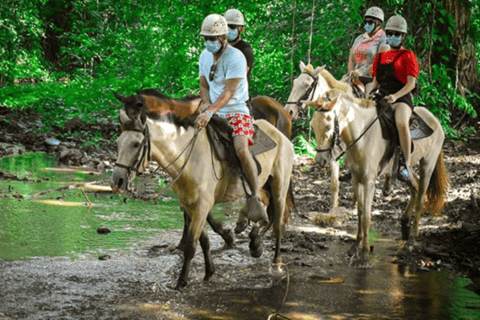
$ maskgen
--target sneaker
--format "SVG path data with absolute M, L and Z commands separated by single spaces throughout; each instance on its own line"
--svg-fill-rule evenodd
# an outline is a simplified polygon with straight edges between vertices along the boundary
M 399 179 L 403 181 L 408 181 L 409 179 L 409 172 L 407 168 L 402 168 L 399 172 Z
M 258 196 L 253 196 L 247 199 L 247 213 L 246 211 L 247 218 L 255 223 L 257 222 L 264 223 L 268 223 L 269 221 L 265 206 L 261 200 Z

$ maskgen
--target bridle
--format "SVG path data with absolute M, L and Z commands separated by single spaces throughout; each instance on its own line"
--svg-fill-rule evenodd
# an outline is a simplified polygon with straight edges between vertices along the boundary
M 347 146 L 344 151 L 340 144 L 340 139 L 339 124 L 336 112 L 334 111 L 335 118 L 334 119 L 334 136 L 332 140 L 332 143 L 330 147 L 326 149 L 317 149 L 316 152 L 326 152 L 330 151 L 332 155 L 334 145 L 338 145 L 342 151 L 335 159 L 336 162 L 357 143 L 367 132 L 379 118 L 380 118 L 390 105 L 386 104 L 380 113 L 378 113 L 374 120 L 368 125 L 366 127 L 363 131 L 351 144 Z M 377 95 L 378 91 L 375 98 L 378 101 L 384 97 Z M 328 112 L 332 110 L 315 110 L 321 112 Z M 383 89 L 379 89 L 379 91 Z
M 309 73 L 305 72 L 301 74 L 306 74 L 313 78 L 313 82 L 312 83 L 305 92 L 298 100 L 299 101 L 287 101 L 286 104 L 293 104 L 297 106 L 299 111 L 297 112 L 301 113 L 304 111 L 299 108 L 302 103 L 302 101 L 308 101 L 310 96 L 312 101 L 317 87 L 318 81 L 318 77 L 315 77 Z
M 142 131 L 135 128 L 129 129 L 123 131 L 132 131 L 142 133 L 144 136 L 140 147 L 137 152 L 131 165 L 128 166 L 117 162 L 115 165 L 117 167 L 123 168 L 127 170 L 127 179 L 129 184 L 130 180 L 131 172 L 134 171 L 140 174 L 139 169 L 141 165 L 145 160 L 146 156 L 150 162 L 151 157 L 151 145 L 150 136 L 148 128 L 148 125 L 145 125 L 145 129 Z M 195 144 L 198 134 L 201 130 L 196 129 L 193 137 L 186 145 L 177 157 L 169 164 L 163 169 L 165 170 L 178 160 L 183 153 L 190 147 L 190 149 L 188 152 L 187 158 L 181 169 L 179 174 L 171 181 L 167 188 L 170 188 L 178 179 L 181 176 L 192 153 L 194 144 Z M 156 170 L 150 174 L 155 174 L 160 167 L 159 165 Z M 140 157 L 138 156 L 141 151 L 142 153 Z
M 115 165 L 117 167 L 123 168 L 127 170 L 127 183 L 131 182 L 130 181 L 131 172 L 134 171 L 139 175 L 139 169 L 143 162 L 144 164 L 146 157 L 149 162 L 151 158 L 151 151 L 150 136 L 148 128 L 148 125 L 146 125 L 144 130 L 142 131 L 135 128 L 129 129 L 124 131 L 132 131 L 141 133 L 144 137 L 132 163 L 129 165 L 127 165 L 116 162 Z M 141 156 L 139 157 L 140 152 Z
M 322 149 L 316 149 L 316 152 L 319 153 L 326 152 L 330 152 L 330 155 L 333 156 L 333 150 L 337 145 L 343 152 L 343 148 L 341 146 L 340 131 L 338 118 L 336 113 L 334 110 L 334 131 L 332 140 L 331 144 L 328 148 Z M 317 110 L 315 111 L 322 112 L 327 112 L 331 110 Z

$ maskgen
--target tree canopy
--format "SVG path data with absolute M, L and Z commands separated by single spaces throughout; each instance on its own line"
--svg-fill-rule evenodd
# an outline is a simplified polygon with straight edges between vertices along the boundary
M 480 31 L 480 8 L 476 2 L 464 0 L 430 0 L 426 1 L 400 0 L 379 1 L 339 0 L 334 2 L 321 0 L 245 0 L 240 2 L 231 0 L 206 1 L 202 0 L 123 0 L 109 1 L 87 0 L 4 0 L 0 5 L 0 105 L 18 108 L 32 108 L 44 112 L 53 112 L 52 122 L 61 123 L 67 119 L 77 116 L 88 119 L 105 118 L 116 113 L 117 104 L 113 97 L 113 91 L 130 94 L 141 88 L 157 88 L 169 96 L 180 97 L 198 93 L 198 57 L 204 46 L 199 30 L 204 17 L 212 12 L 222 14 L 233 6 L 243 12 L 246 20 L 244 38 L 254 49 L 255 63 L 252 75 L 251 96 L 260 94 L 271 96 L 284 103 L 290 92 L 292 79 L 299 74 L 299 61 L 309 62 L 316 66 L 325 65 L 338 79 L 347 72 L 347 61 L 350 47 L 356 36 L 362 32 L 363 14 L 369 6 L 377 5 L 383 9 L 387 18 L 395 14 L 402 14 L 409 23 L 408 45 L 419 57 L 422 72 L 419 78 L 420 93 L 415 102 L 425 105 L 439 118 L 450 137 L 460 137 L 468 133 L 480 106 L 479 99 L 478 62 Z

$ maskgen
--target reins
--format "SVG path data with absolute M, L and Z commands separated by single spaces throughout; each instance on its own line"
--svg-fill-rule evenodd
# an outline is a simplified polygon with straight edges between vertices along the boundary
M 359 141 L 373 125 L 383 114 L 388 107 L 385 107 L 381 112 L 380 114 L 377 114 L 376 118 L 370 123 L 359 137 L 354 140 L 351 144 L 347 146 L 345 150 L 341 152 L 339 156 L 335 159 L 337 161 L 347 152 L 355 145 L 355 143 Z
M 375 118 L 364 130 L 360 136 L 355 139 L 351 144 L 346 147 L 346 149 L 341 152 L 335 159 L 336 162 L 357 143 L 367 132 L 373 125 L 383 114 L 390 105 L 387 105 Z M 334 125 L 335 129 L 334 130 L 334 135 L 331 147 L 326 149 L 317 149 L 316 152 L 321 152 L 332 151 L 332 150 L 336 143 L 340 148 L 340 144 L 338 143 L 339 139 L 339 125 L 336 112 L 334 111 L 335 116 Z M 327 112 L 331 110 L 318 110 L 316 111 L 323 112 Z

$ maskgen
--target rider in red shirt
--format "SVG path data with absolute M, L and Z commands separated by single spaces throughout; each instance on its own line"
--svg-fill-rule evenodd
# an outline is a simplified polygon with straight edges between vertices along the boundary
M 406 168 L 401 168 L 400 175 L 403 180 L 407 180 L 411 179 L 411 138 L 409 128 L 409 121 L 414 107 L 411 92 L 415 87 L 416 79 L 419 73 L 419 68 L 417 59 L 414 53 L 406 49 L 402 45 L 404 41 L 407 30 L 407 24 L 405 19 L 400 16 L 393 16 L 387 22 L 386 29 L 387 44 L 388 42 L 392 50 L 378 54 L 373 62 L 373 73 L 374 81 L 373 88 L 379 87 L 389 94 L 383 98 L 391 104 L 395 111 L 395 120 L 400 139 L 400 143 L 404 156 Z

